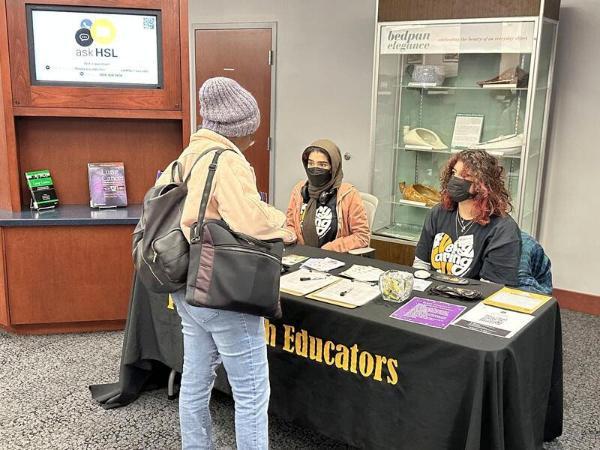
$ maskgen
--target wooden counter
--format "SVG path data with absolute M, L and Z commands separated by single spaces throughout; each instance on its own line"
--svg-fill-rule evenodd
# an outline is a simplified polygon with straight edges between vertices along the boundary
M 40 213 L 27 211 L 21 212 L 0 211 L 0 326 L 9 331 L 19 333 L 38 333 L 110 330 L 122 329 L 126 318 L 133 271 L 131 256 L 131 234 L 139 218 L 141 209 L 139 205 L 113 210 L 93 210 L 86 206 L 64 205 L 54 210 Z

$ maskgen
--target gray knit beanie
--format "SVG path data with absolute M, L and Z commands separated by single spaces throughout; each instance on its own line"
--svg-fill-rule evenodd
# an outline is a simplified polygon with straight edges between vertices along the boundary
M 241 137 L 255 133 L 260 123 L 260 112 L 256 101 L 252 94 L 235 81 L 225 77 L 215 77 L 205 81 L 199 91 L 200 113 L 203 119 L 201 127 L 215 132 L 226 137 Z

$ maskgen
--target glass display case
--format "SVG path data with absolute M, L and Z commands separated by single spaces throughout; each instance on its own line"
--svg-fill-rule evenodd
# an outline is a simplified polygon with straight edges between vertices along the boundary
M 556 38 L 557 23 L 546 19 L 528 18 L 478 19 L 455 21 L 400 22 L 378 24 L 373 107 L 372 141 L 374 158 L 371 190 L 380 200 L 373 228 L 373 235 L 413 242 L 418 240 L 427 211 L 439 201 L 439 180 L 441 169 L 452 154 L 468 148 L 481 148 L 498 157 L 505 169 L 507 186 L 511 195 L 513 207 L 512 214 L 522 229 L 535 235 L 536 230 L 544 155 L 546 129 Z

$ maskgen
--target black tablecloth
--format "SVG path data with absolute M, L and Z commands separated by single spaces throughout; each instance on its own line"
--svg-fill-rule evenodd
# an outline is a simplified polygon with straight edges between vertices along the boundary
M 542 440 L 550 440 L 562 434 L 562 350 L 560 312 L 554 299 L 534 313 L 535 319 L 513 338 L 504 339 L 452 326 L 442 330 L 396 320 L 388 317 L 399 305 L 377 299 L 360 308 L 350 309 L 282 294 L 283 320 L 266 322 L 271 388 L 270 411 L 286 420 L 295 422 L 352 445 L 371 448 L 442 449 L 523 449 L 542 448 Z M 179 317 L 165 296 L 152 295 L 137 281 L 133 290 L 123 348 L 120 380 L 116 384 L 92 386 L 92 395 L 106 408 L 126 405 L 135 399 L 142 390 L 167 381 L 168 368 L 182 369 L 182 341 Z M 287 252 L 312 256 L 333 256 L 346 262 L 372 265 L 387 269 L 401 267 L 385 262 L 326 252 L 306 247 L 294 247 Z M 501 287 L 494 284 L 482 283 L 476 286 L 487 296 Z M 436 299 L 470 307 L 474 304 L 440 297 Z M 414 292 L 418 297 L 437 298 Z

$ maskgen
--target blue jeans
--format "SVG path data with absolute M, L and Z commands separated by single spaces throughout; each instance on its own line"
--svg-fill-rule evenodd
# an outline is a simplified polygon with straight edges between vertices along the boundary
M 191 306 L 185 302 L 185 291 L 179 291 L 172 295 L 182 322 L 184 345 L 184 361 L 179 402 L 180 425 L 183 449 L 213 449 L 211 418 L 209 408 L 209 401 L 215 377 L 215 371 L 222 359 L 232 390 L 235 403 L 235 424 L 237 448 L 241 450 L 251 450 L 268 449 L 268 417 L 267 412 L 270 392 L 267 354 L 263 318 L 235 312 Z

